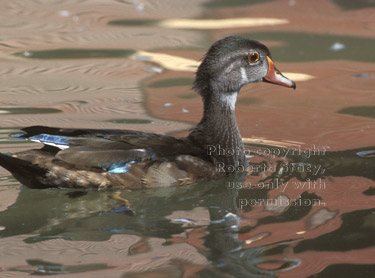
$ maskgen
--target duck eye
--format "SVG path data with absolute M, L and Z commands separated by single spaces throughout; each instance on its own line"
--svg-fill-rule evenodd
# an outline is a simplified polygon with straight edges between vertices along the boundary
M 260 56 L 258 52 L 251 52 L 248 56 L 248 61 L 251 63 L 255 63 L 259 61 L 260 57 Z

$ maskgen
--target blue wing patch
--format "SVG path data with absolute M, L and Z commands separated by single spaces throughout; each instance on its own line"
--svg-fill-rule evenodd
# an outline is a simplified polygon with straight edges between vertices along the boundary
M 10 137 L 15 138 L 25 139 L 24 136 L 28 133 L 22 132 L 17 132 L 19 133 L 15 133 L 9 134 Z
M 37 134 L 39 135 L 32 136 L 28 138 L 30 140 L 35 142 L 39 142 L 47 145 L 51 145 L 62 149 L 67 148 L 69 147 L 70 143 L 65 141 L 72 138 L 70 137 L 63 136 L 44 134 Z
M 136 163 L 136 161 L 132 161 L 126 162 L 121 161 L 119 162 L 108 165 L 107 164 L 102 166 L 102 169 L 110 173 L 118 174 L 123 173 L 125 173 L 129 171 L 131 167 L 131 163 L 132 164 Z
M 50 145 L 63 149 L 69 148 L 69 146 L 74 144 L 66 141 L 70 139 L 74 139 L 75 138 L 64 136 L 45 134 L 37 134 L 39 135 L 32 136 L 28 138 L 29 140 L 42 143 L 46 145 Z M 106 171 L 110 173 L 119 174 L 128 172 L 130 169 L 132 164 L 137 163 L 135 162 L 137 161 L 134 160 L 130 161 L 121 161 L 113 163 L 103 163 L 100 167 L 105 171 Z M 21 137 L 23 135 L 14 135 L 17 137 Z

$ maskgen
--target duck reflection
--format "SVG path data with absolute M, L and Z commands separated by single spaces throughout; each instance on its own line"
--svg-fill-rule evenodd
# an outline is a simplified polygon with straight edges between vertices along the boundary
M 341 251 L 344 245 L 346 251 L 370 247 L 372 243 L 371 235 L 373 231 L 369 223 L 373 210 L 366 209 L 366 201 L 355 207 L 342 208 L 330 203 L 326 191 L 337 188 L 334 178 L 340 178 L 348 167 L 358 167 L 358 179 L 371 179 L 373 174 L 370 170 L 373 161 L 367 157 L 359 157 L 356 153 L 360 150 L 337 152 L 327 152 L 324 157 L 312 156 L 308 158 L 300 156 L 280 157 L 267 157 L 263 156 L 251 158 L 251 165 L 275 171 L 249 171 L 230 176 L 221 180 L 197 183 L 190 186 L 172 187 L 133 191 L 58 190 L 54 189 L 34 190 L 22 187 L 16 202 L 4 211 L 0 212 L 1 237 L 13 237 L 17 235 L 30 235 L 24 241 L 30 244 L 58 238 L 66 240 L 106 242 L 115 235 L 128 236 L 139 236 L 140 240 L 126 248 L 124 255 L 137 255 L 156 251 L 148 244 L 151 239 L 164 239 L 164 243 L 160 248 L 183 243 L 193 247 L 196 252 L 206 258 L 209 264 L 196 268 L 198 277 L 216 276 L 223 277 L 229 273 L 235 277 L 274 277 L 283 272 L 292 270 L 301 265 L 300 252 L 315 250 Z M 282 165 L 293 163 L 323 164 L 326 170 L 315 175 L 306 171 L 281 171 Z M 328 184 L 325 190 L 289 187 L 280 187 L 281 183 L 303 182 L 308 178 L 321 179 Z M 355 233 L 363 240 L 358 248 L 358 241 L 346 235 L 351 234 L 345 227 L 357 227 Z M 365 200 L 372 194 L 363 181 L 364 191 L 357 193 Z M 335 238 L 339 245 L 329 244 L 331 238 Z M 235 186 L 243 184 L 258 185 L 253 187 Z M 272 186 L 277 178 L 279 181 L 279 187 Z M 320 203 L 327 202 L 326 206 L 315 208 Z M 319 230 L 324 224 L 330 230 Z M 328 227 L 326 223 L 338 223 Z M 275 201 L 266 203 L 266 199 Z M 310 230 L 314 235 L 309 237 Z

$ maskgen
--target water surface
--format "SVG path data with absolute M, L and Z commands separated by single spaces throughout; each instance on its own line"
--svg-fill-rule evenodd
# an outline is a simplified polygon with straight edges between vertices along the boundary
M 374 9 L 372 1 L 299 1 L 171 1 L 2 1 L 0 5 L 0 96 L 0 138 L 1 152 L 12 152 L 41 147 L 35 143 L 17 141 L 7 135 L 29 125 L 72 127 L 132 129 L 183 136 L 199 121 L 202 114 L 201 98 L 191 89 L 196 67 L 208 47 L 216 40 L 228 35 L 240 35 L 262 41 L 270 47 L 273 59 L 280 70 L 298 79 L 296 91 L 261 83 L 249 85 L 242 89 L 236 107 L 237 120 L 250 157 L 247 172 L 216 181 L 205 182 L 176 188 L 161 188 L 142 191 L 107 191 L 54 189 L 32 190 L 22 186 L 4 169 L 0 169 L 0 277 L 28 277 L 32 275 L 52 275 L 60 277 L 361 277 L 374 277 L 375 211 L 374 207 L 375 177 L 375 124 Z M 263 26 L 248 20 L 240 27 L 229 20 L 227 28 L 213 28 L 201 22 L 199 28 L 166 25 L 164 21 L 174 19 L 244 19 L 266 17 Z

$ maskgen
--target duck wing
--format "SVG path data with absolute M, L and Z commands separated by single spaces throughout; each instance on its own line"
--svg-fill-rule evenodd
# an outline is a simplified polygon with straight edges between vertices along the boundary
M 204 149 L 194 144 L 187 138 L 176 138 L 171 136 L 128 130 L 75 129 L 54 128 L 39 126 L 23 128 L 22 132 L 12 135 L 15 137 L 43 143 L 44 147 L 39 150 L 31 150 L 14 154 L 9 161 L 4 155 L 0 164 L 9 170 L 23 183 L 31 187 L 36 187 L 30 183 L 39 183 L 37 187 L 94 187 L 104 188 L 111 187 L 123 187 L 132 189 L 136 188 L 182 184 L 204 179 L 208 176 L 205 170 L 212 172 L 212 164 L 205 155 Z M 39 168 L 43 175 L 39 177 L 30 177 L 31 170 L 26 173 L 14 166 L 18 164 L 15 159 L 23 165 L 27 164 L 29 169 Z
M 158 155 L 166 156 L 180 154 L 188 154 L 200 156 L 204 156 L 204 151 L 202 147 L 195 145 L 187 138 L 178 138 L 171 136 L 130 130 L 102 129 L 80 129 L 58 128 L 39 126 L 33 126 L 22 129 L 21 133 L 14 134 L 13 137 L 20 138 L 42 143 L 48 146 L 52 146 L 60 149 L 64 149 L 74 147 L 86 147 L 107 150 L 120 150 L 147 149 L 148 153 L 152 152 Z

